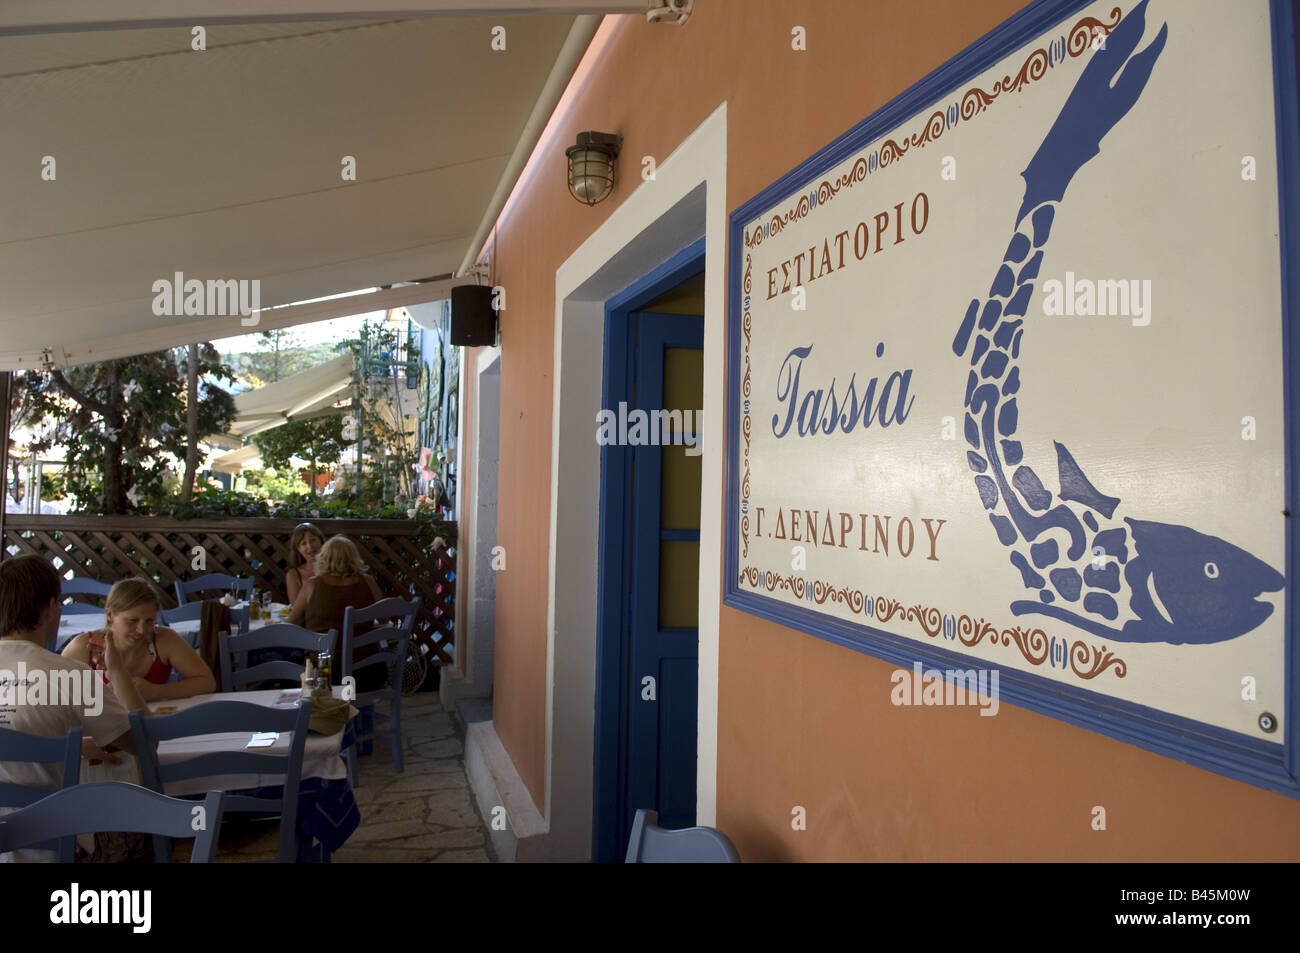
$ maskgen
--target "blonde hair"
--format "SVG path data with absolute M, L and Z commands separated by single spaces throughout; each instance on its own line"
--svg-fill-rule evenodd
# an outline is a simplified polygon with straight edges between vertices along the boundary
M 122 613 L 147 603 L 152 603 L 156 610 L 162 606 L 157 594 L 150 583 L 141 576 L 118 581 L 112 587 L 105 601 L 106 608 L 109 612 Z
M 315 568 L 318 576 L 339 576 L 362 575 L 364 571 L 359 552 L 354 542 L 344 535 L 336 535 L 325 542 L 317 556 Z

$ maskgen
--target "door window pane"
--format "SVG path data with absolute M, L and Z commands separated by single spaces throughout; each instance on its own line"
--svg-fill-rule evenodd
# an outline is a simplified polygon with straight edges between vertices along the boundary
M 700 454 L 688 455 L 685 446 L 676 445 L 662 447 L 661 522 L 661 529 L 699 529 L 701 497 L 702 467 Z
M 684 627 L 694 628 L 698 626 L 698 573 L 699 541 L 665 540 L 661 544 L 659 625 L 660 629 Z

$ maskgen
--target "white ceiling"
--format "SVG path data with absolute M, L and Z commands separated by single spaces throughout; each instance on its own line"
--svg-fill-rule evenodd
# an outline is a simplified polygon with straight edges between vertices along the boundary
M 566 15 L 313 21 L 207 27 L 207 51 L 191 51 L 188 27 L 0 36 L 0 331 L 0 367 L 33 366 L 46 346 L 61 364 L 111 355 L 118 339 L 184 343 L 186 317 L 154 316 L 152 283 L 181 271 L 187 279 L 260 279 L 262 307 L 453 272 L 460 265 L 575 18 Z M 357 181 L 341 180 L 341 158 L 356 156 Z M 507 51 L 491 49 L 491 29 L 506 26 Z M 41 180 L 42 156 L 56 159 L 57 180 Z

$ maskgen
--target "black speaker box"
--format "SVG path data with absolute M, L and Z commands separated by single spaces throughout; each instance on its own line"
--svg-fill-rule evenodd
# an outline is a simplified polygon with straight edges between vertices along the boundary
M 450 343 L 455 346 L 493 346 L 496 342 L 496 314 L 492 306 L 493 288 L 486 286 L 464 285 L 451 288 Z

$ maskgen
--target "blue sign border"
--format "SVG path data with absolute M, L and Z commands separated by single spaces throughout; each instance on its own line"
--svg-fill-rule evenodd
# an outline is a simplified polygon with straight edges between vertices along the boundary
M 1014 669 L 1000 669 L 1000 700 L 1256 786 L 1300 800 L 1300 647 L 1296 634 L 1294 573 L 1300 564 L 1300 540 L 1292 530 L 1290 517 L 1300 494 L 1296 414 L 1291 413 L 1294 384 L 1300 374 L 1300 348 L 1295 332 L 1300 326 L 1300 96 L 1297 86 L 1299 0 L 1270 0 L 1277 145 L 1283 328 L 1286 519 L 1285 681 L 1284 744 L 1273 743 Z M 744 226 L 781 198 L 796 191 L 892 129 L 917 116 L 962 85 L 1090 4 L 1091 0 L 1042 0 L 1019 12 L 731 212 L 728 225 L 727 426 L 723 604 L 908 669 L 916 661 L 933 668 L 989 667 L 990 662 L 786 603 L 740 587 L 738 541 L 741 417 L 740 365 Z

